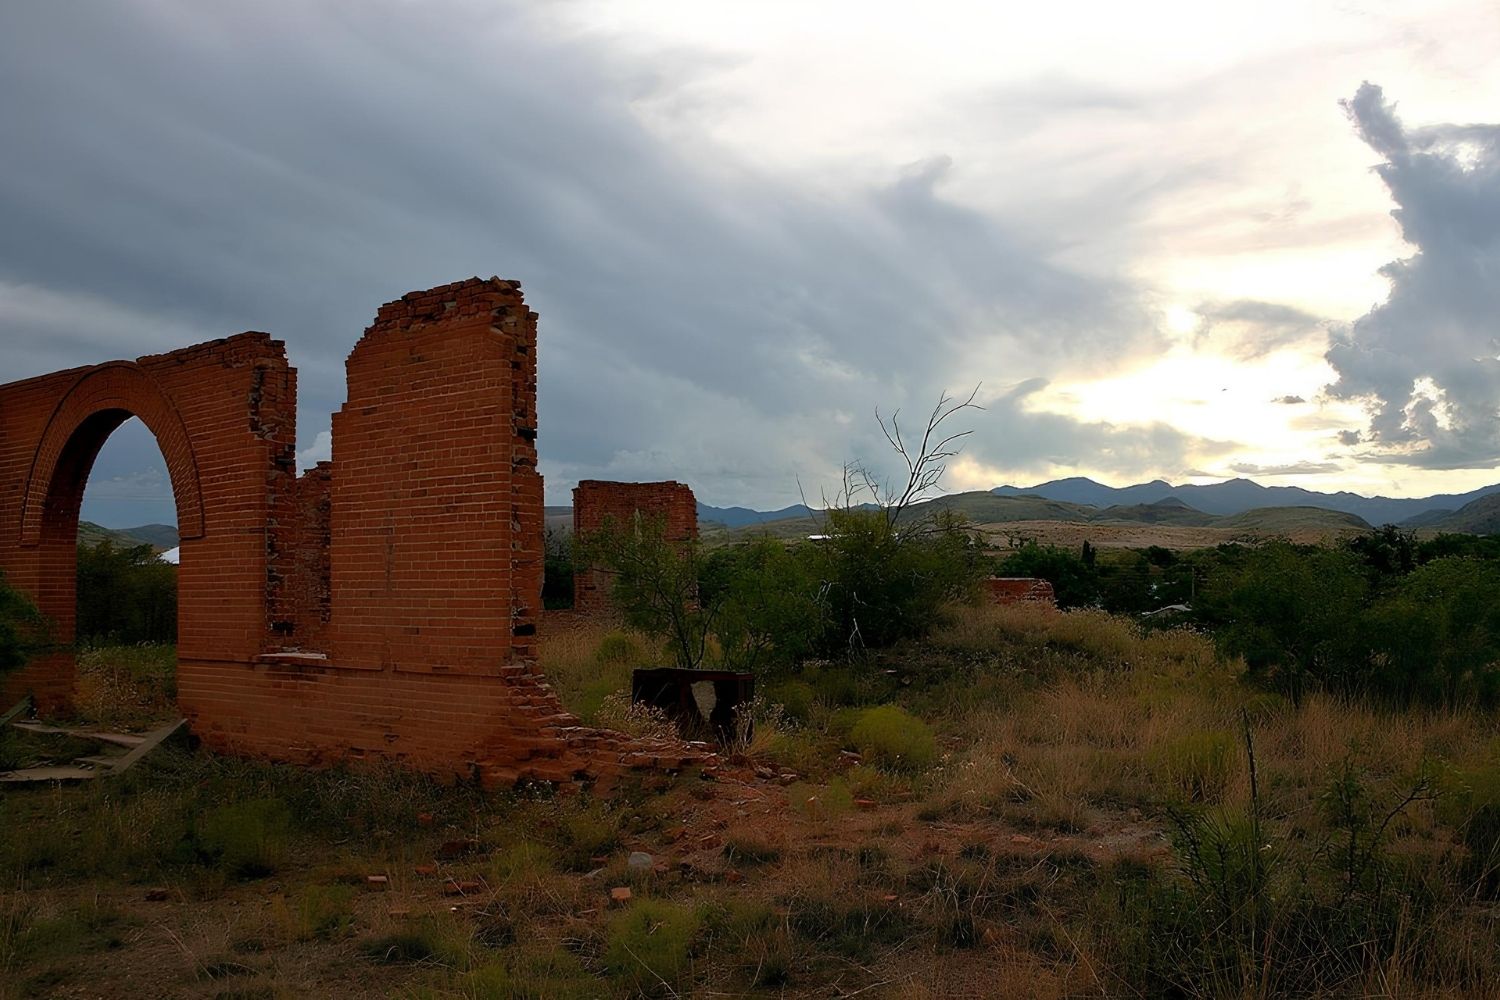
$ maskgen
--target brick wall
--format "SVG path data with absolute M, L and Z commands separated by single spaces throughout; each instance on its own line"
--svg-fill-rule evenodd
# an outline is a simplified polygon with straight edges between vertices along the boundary
M 1044 579 L 1026 578 L 990 577 L 983 581 L 985 588 L 993 603 L 1003 605 L 1025 602 L 1035 602 L 1050 605 L 1055 604 L 1054 588 L 1050 582 Z
M 526 307 L 517 282 L 473 279 L 409 295 L 385 305 L 347 359 L 348 401 L 333 419 L 333 459 L 297 477 L 294 470 L 296 378 L 279 342 L 253 332 L 163 355 L 69 371 L 0 387 L 0 567 L 56 621 L 62 644 L 73 638 L 76 520 L 87 473 L 102 442 L 130 414 L 140 415 L 158 438 L 171 475 L 183 542 L 179 576 L 179 703 L 197 736 L 214 749 L 304 763 L 386 758 L 439 774 L 473 776 L 492 783 L 613 776 L 628 767 L 680 765 L 700 753 L 676 744 L 651 744 L 580 726 L 562 707 L 535 663 L 542 566 L 542 480 L 536 470 L 536 315 Z M 71 686 L 71 658 L 61 651 L 7 680 L 6 698 L 30 689 L 51 708 L 62 704 Z
M 665 538 L 672 541 L 686 541 L 697 537 L 697 503 L 689 486 L 674 481 L 636 483 L 584 480 L 573 490 L 574 537 L 584 537 L 602 530 L 609 523 L 628 525 L 638 514 L 647 519 L 659 518 L 663 521 Z M 604 570 L 580 566 L 575 568 L 574 585 L 574 610 L 584 614 L 603 613 L 611 609 L 611 575 Z
M 295 373 L 287 366 L 282 344 L 261 333 L 249 333 L 169 353 L 61 372 L 0 387 L 0 564 L 10 582 L 30 594 L 52 621 L 58 645 L 71 644 L 75 621 L 76 529 L 84 484 L 103 441 L 130 415 L 139 416 L 157 438 L 171 478 L 182 540 L 179 573 L 179 655 L 207 663 L 247 663 L 261 651 L 268 625 L 268 530 L 273 493 L 291 478 L 290 466 L 277 463 L 292 445 L 294 430 L 279 408 L 295 397 Z M 72 657 L 61 651 L 6 679 L 0 698 L 8 704 L 29 688 L 48 707 L 58 707 L 72 687 Z

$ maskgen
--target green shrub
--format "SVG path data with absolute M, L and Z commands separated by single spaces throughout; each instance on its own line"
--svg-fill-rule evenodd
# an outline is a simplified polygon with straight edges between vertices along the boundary
M 526 840 L 515 840 L 498 849 L 492 859 L 492 870 L 498 882 L 503 883 L 519 879 L 531 879 L 553 872 L 555 868 L 555 856 L 553 851 L 541 844 Z
M 1177 790 L 1187 801 L 1215 803 L 1221 801 L 1238 762 L 1237 743 L 1229 733 L 1221 731 L 1200 731 L 1186 734 L 1169 741 L 1158 754 L 1157 767 L 1163 781 Z
M 286 937 L 294 941 L 328 940 L 340 937 L 352 929 L 354 923 L 353 900 L 356 891 L 351 885 L 312 885 L 303 890 L 292 904 L 283 903 L 279 914 Z
M 694 908 L 656 900 L 642 900 L 611 918 L 607 926 L 604 962 L 610 973 L 642 991 L 675 990 L 689 969 L 693 944 L 702 923 L 702 916 Z
M 793 808 L 808 818 L 818 820 L 831 818 L 848 813 L 853 807 L 854 796 L 848 784 L 842 778 L 834 778 L 828 784 L 821 786 L 800 782 L 792 784 L 787 790 L 788 799 Z
M 369 960 L 391 964 L 432 964 L 462 969 L 468 965 L 471 937 L 467 928 L 448 917 L 427 917 L 419 920 L 399 931 L 366 939 L 359 946 L 359 951 Z
M 560 948 L 544 949 L 534 948 L 521 950 L 507 957 L 506 962 L 488 964 L 471 972 L 463 981 L 461 995 L 472 1000 L 596 1000 L 601 994 L 601 984 L 582 967 L 575 956 Z
M 814 692 L 810 685 L 802 681 L 790 680 L 771 686 L 765 694 L 770 703 L 780 705 L 786 718 L 799 722 L 809 721 L 814 704 Z
M 898 770 L 917 771 L 931 766 L 936 757 L 936 745 L 932 731 L 925 723 L 898 706 L 883 705 L 866 710 L 850 732 L 850 739 L 859 751 L 872 763 Z
M 259 878 L 274 873 L 286 860 L 291 819 L 290 811 L 284 802 L 276 799 L 257 799 L 216 808 L 204 815 L 198 823 L 195 831 L 199 853 L 231 877 L 245 879 Z
M 587 870 L 595 866 L 594 858 L 608 853 L 619 845 L 619 833 L 614 816 L 597 804 L 564 815 L 559 825 L 561 860 L 568 867 L 574 870 Z
M 23 665 L 31 656 L 45 645 L 47 630 L 42 616 L 29 598 L 6 583 L 0 571 L 0 675 Z
M 815 649 L 820 655 L 839 658 L 861 650 L 886 648 L 901 640 L 923 637 L 940 622 L 945 605 L 972 596 L 981 573 L 978 548 L 961 518 L 948 510 L 931 516 L 908 514 L 904 519 L 891 509 L 834 508 L 826 512 L 825 541 L 804 548 L 826 608 L 825 626 Z
M 602 665 L 638 665 L 643 662 L 644 650 L 638 641 L 626 633 L 614 631 L 602 636 L 595 654 L 596 662 Z

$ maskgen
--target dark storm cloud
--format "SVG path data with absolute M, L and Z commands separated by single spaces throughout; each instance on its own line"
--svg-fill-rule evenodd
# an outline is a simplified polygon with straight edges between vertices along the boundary
M 1361 138 L 1384 159 L 1375 169 L 1398 207 L 1391 213 L 1416 253 L 1380 269 L 1391 285 L 1388 299 L 1355 322 L 1350 330 L 1335 335 L 1326 356 L 1339 378 L 1327 389 L 1331 397 L 1363 401 L 1371 413 L 1361 459 L 1439 469 L 1487 468 L 1500 461 L 1500 254 L 1500 125 L 1444 125 L 1415 129 L 1405 127 L 1379 87 L 1366 82 L 1345 107 Z
M 437 3 L 203 5 L 162 1 L 104 5 L 10 4 L 0 13 L 0 133 L 8 138 L 0 184 L 0 324 L 4 329 L 3 380 L 115 357 L 131 357 L 253 328 L 282 337 L 301 372 L 300 448 L 312 460 L 343 393 L 342 360 L 382 300 L 472 274 L 519 277 L 542 318 L 540 393 L 543 465 L 556 501 L 576 477 L 688 478 L 711 503 L 785 501 L 797 478 L 827 476 L 850 454 L 875 450 L 874 406 L 923 405 L 972 378 L 969 358 L 1001 354 L 1044 376 L 1076 357 L 1137 352 L 1158 342 L 1133 289 L 1068 272 L 985 216 L 943 198 L 944 158 L 918 164 L 881 187 L 830 198 L 749 172 L 708 146 L 669 145 L 644 126 L 629 102 L 665 92 L 705 64 L 682 55 L 642 68 L 592 39 L 562 36 L 518 7 Z M 1017 425 L 989 425 L 1013 450 L 1018 427 L 1039 435 L 1047 453 L 1154 464 L 1153 441 L 1171 448 L 1192 439 L 1166 428 L 1128 429 L 1013 413 Z

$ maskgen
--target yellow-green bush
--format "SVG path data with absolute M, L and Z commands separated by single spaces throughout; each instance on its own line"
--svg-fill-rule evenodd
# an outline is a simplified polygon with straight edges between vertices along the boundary
M 255 799 L 216 808 L 202 817 L 195 831 L 199 851 L 228 875 L 237 878 L 258 878 L 275 872 L 284 862 L 287 854 L 291 815 L 285 802 L 274 799 Z
M 1163 745 L 1157 756 L 1157 769 L 1162 780 L 1172 786 L 1188 801 L 1214 803 L 1222 800 L 1238 761 L 1238 751 L 1234 739 L 1229 733 L 1221 731 L 1199 731 L 1185 734 Z
M 882 705 L 864 711 L 850 733 L 850 740 L 871 763 L 899 770 L 921 770 L 931 765 L 936 757 L 936 745 L 932 731 L 924 722 L 898 706 Z
M 814 692 L 810 685 L 802 681 L 790 680 L 771 686 L 766 693 L 770 703 L 780 705 L 786 718 L 805 723 L 811 715 L 814 704 Z
M 689 969 L 693 944 L 702 922 L 702 916 L 691 907 L 655 900 L 641 900 L 611 919 L 607 927 L 604 963 L 611 973 L 641 991 L 674 990 Z

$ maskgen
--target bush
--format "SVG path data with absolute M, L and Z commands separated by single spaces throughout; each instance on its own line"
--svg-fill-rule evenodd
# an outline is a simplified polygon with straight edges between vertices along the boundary
M 886 510 L 833 509 L 826 512 L 825 541 L 805 547 L 826 605 L 826 623 L 816 648 L 821 656 L 836 656 L 889 647 L 900 640 L 924 637 L 940 622 L 945 605 L 972 596 L 981 574 L 980 550 L 961 518 L 948 512 L 920 521 L 903 521 Z
M 594 658 L 599 665 L 612 666 L 634 665 L 641 663 L 644 651 L 634 638 L 624 632 L 614 631 L 608 633 L 601 638 Z
M 201 854 L 231 877 L 245 879 L 259 878 L 273 873 L 284 863 L 287 853 L 291 815 L 286 803 L 276 799 L 257 799 L 216 808 L 202 817 L 196 827 L 196 841 Z
M 1000 563 L 999 572 L 1003 575 L 1044 579 L 1052 584 L 1058 605 L 1065 609 L 1091 606 L 1099 600 L 1099 581 L 1095 566 L 1070 550 L 1051 544 L 1040 544 L 1033 540 L 1027 540 Z
M 1215 803 L 1222 800 L 1230 779 L 1238 764 L 1238 753 L 1235 740 L 1229 733 L 1218 731 L 1203 731 L 1186 734 L 1168 742 L 1159 753 L 1158 768 L 1164 781 L 1182 794 L 1187 801 Z
M 814 693 L 812 687 L 805 682 L 793 680 L 774 685 L 768 689 L 766 697 L 770 703 L 780 705 L 786 718 L 799 722 L 806 722 L 811 716 L 814 703 Z
M 918 771 L 931 766 L 936 757 L 936 744 L 931 729 L 922 721 L 898 706 L 882 705 L 867 710 L 862 714 L 850 733 L 850 740 L 868 760 L 875 764 L 897 770 Z
M 700 914 L 690 907 L 656 900 L 641 900 L 611 919 L 607 927 L 604 962 L 610 973 L 644 992 L 674 991 L 689 968 L 692 948 L 702 922 Z
M 45 645 L 47 636 L 44 621 L 35 606 L 27 596 L 7 584 L 0 571 L 0 675 L 21 666 Z
M 76 634 L 79 640 L 95 644 L 175 643 L 177 627 L 177 567 L 159 560 L 150 544 L 117 548 L 107 539 L 94 546 L 79 544 L 77 551 L 77 609 Z

